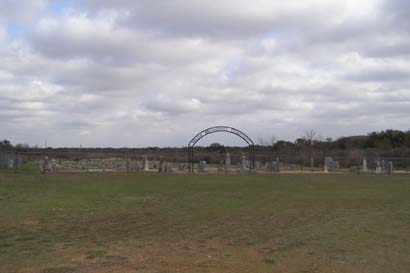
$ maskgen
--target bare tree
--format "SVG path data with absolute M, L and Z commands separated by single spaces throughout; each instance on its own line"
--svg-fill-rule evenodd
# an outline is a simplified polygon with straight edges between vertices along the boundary
M 309 130 L 305 130 L 305 133 L 304 138 L 308 141 L 310 145 L 313 145 L 313 141 L 314 141 L 317 134 L 317 132 L 315 130 L 311 129 Z
M 310 161 L 310 169 L 313 170 L 314 164 L 314 157 L 313 159 L 314 151 L 314 141 L 317 134 L 317 133 L 315 130 L 311 129 L 309 130 L 305 130 L 305 134 L 304 137 L 307 141 L 308 145 L 308 157 Z
M 266 141 L 264 137 L 260 136 L 258 136 L 257 140 L 258 138 L 258 144 L 261 146 L 266 146 Z
M 276 141 L 276 137 L 272 135 L 271 137 L 267 137 L 267 138 L 260 136 L 258 136 L 258 144 L 262 146 L 272 146 L 273 148 L 273 144 L 274 145 Z
M 270 138 L 270 145 L 273 147 L 276 142 L 276 138 L 273 134 Z

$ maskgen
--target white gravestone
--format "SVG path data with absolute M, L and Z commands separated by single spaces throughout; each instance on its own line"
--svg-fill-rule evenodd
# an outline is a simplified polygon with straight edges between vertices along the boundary
M 144 156 L 144 171 L 149 171 L 149 164 L 147 156 Z

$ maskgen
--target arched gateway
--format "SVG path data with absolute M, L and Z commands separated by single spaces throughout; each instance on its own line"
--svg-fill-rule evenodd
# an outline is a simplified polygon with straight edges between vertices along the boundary
M 188 144 L 188 164 L 189 172 L 193 174 L 194 168 L 194 147 L 197 142 L 204 137 L 209 134 L 219 132 L 224 132 L 233 134 L 238 136 L 244 140 L 249 146 L 249 162 L 250 160 L 249 168 L 251 172 L 254 168 L 254 142 L 246 134 L 239 130 L 231 127 L 225 126 L 214 126 L 216 127 L 211 127 L 200 132 L 193 138 L 191 140 Z

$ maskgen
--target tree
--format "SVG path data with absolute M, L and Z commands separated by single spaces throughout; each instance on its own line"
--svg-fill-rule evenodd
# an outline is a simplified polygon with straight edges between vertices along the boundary
M 311 170 L 313 169 L 314 165 L 314 158 L 313 160 L 314 152 L 314 141 L 317 134 L 317 133 L 315 130 L 311 129 L 309 130 L 305 130 L 305 134 L 304 136 L 307 142 L 308 147 L 307 149 L 308 153 L 308 157 L 310 161 L 310 166 Z
M 224 153 L 225 151 L 225 146 L 218 143 L 212 143 L 210 146 L 206 147 L 206 150 L 211 152 L 215 152 Z
M 266 143 L 266 141 L 264 137 L 260 136 L 258 136 L 257 140 L 258 138 L 258 145 L 263 146 L 267 146 Z
M 305 138 L 312 147 L 313 145 L 313 141 L 314 141 L 317 134 L 317 132 L 315 130 L 311 129 L 309 130 L 305 130 Z
M 0 148 L 4 149 L 8 149 L 13 147 L 10 141 L 5 139 L 1 141 L 0 142 Z
M 273 136 L 271 136 L 267 138 L 260 136 L 258 136 L 258 144 L 261 146 L 269 146 L 273 147 L 276 141 L 276 137 L 272 135 Z

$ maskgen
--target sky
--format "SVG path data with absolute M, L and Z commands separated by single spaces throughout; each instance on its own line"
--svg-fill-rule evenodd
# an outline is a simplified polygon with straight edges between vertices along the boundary
M 142 0 L 0 0 L 0 138 L 31 145 L 61 147 L 106 147 L 185 146 L 194 135 L 203 129 L 218 125 L 232 126 L 244 132 L 257 142 L 259 137 L 293 140 L 304 135 L 305 130 L 315 130 L 319 138 L 359 135 L 387 129 L 410 130 L 410 0 L 292 0 L 284 1 L 264 0 L 242 1 L 166 0 L 162 1 Z M 215 142 L 227 145 L 241 145 L 241 140 L 233 135 L 213 134 L 197 144 L 204 145 Z

